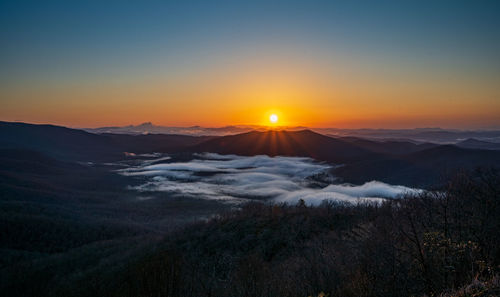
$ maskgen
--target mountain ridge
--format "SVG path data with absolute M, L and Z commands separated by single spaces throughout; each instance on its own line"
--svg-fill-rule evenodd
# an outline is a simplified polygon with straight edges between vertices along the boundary
M 108 160 L 119 160 L 125 158 L 124 152 L 143 153 L 185 153 L 189 154 L 206 152 L 250 156 L 256 155 L 309 157 L 321 161 L 343 166 L 336 169 L 332 172 L 346 182 L 359 183 L 374 180 L 414 186 L 427 186 L 446 171 L 461 169 L 469 170 L 478 167 L 500 167 L 500 151 L 464 148 L 454 145 L 422 144 L 400 141 L 376 141 L 353 137 L 331 137 L 307 129 L 295 131 L 271 130 L 263 132 L 255 131 L 225 136 L 197 136 L 162 134 L 129 135 L 123 134 L 95 134 L 76 129 L 50 125 L 37 125 L 21 123 L 0 122 L 0 149 L 20 149 L 38 151 L 54 158 L 69 161 L 81 161 L 102 162 Z

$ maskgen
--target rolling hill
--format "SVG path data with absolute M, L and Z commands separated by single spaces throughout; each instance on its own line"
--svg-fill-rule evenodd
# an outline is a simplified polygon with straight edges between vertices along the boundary
M 418 144 L 404 141 L 377 141 L 353 137 L 330 137 L 309 130 L 252 132 L 226 136 L 198 136 L 155 134 L 136 135 L 118 134 L 94 134 L 75 129 L 48 125 L 36 125 L 21 123 L 0 122 L 0 149 L 21 149 L 39 152 L 56 159 L 68 161 L 84 161 L 99 162 L 124 158 L 124 152 L 143 153 L 159 152 L 164 153 L 195 153 L 208 152 L 249 156 L 257 155 L 306 157 L 343 166 L 335 169 L 333 173 L 348 182 L 359 183 L 374 180 L 406 185 L 426 187 L 438 182 L 446 173 L 460 169 L 472 170 L 478 167 L 500 167 L 500 150 L 471 149 L 450 145 L 441 145 L 429 143 Z
M 470 138 L 455 144 L 458 146 L 463 148 L 478 149 L 479 149 L 500 150 L 500 143 L 499 143 L 484 141 L 472 138 Z
M 403 184 L 409 186 L 427 187 L 437 185 L 443 182 L 458 170 L 473 170 L 477 168 L 500 168 L 500 152 L 489 150 L 466 149 L 451 145 L 443 145 L 403 155 L 387 155 L 381 158 L 376 158 L 359 162 L 352 163 L 334 170 L 334 174 L 341 176 L 345 181 L 353 183 L 361 183 L 370 180 L 379 180 L 387 183 L 396 184 Z
M 69 161 L 87 161 L 96 162 L 114 160 L 123 158 L 125 152 L 143 153 L 158 152 L 170 153 L 171 152 L 177 152 L 206 140 L 211 139 L 211 137 L 159 134 L 137 135 L 113 134 L 95 134 L 76 129 L 69 128 L 51 125 L 38 125 L 22 123 L 4 122 L 0 122 L 0 149 L 20 149 L 31 150 L 43 153 L 54 158 Z

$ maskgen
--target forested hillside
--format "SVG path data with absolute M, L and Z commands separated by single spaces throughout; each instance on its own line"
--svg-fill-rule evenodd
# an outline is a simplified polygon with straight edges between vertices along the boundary
M 499 296 L 498 278 L 500 259 L 500 178 L 497 172 L 487 171 L 474 174 L 475 179 L 464 173 L 457 175 L 444 190 L 395 200 L 389 200 L 382 204 L 359 204 L 325 203 L 318 207 L 310 207 L 302 203 L 295 205 L 276 205 L 252 203 L 234 211 L 230 211 L 208 221 L 202 221 L 160 237 L 149 237 L 149 244 L 142 245 L 134 238 L 127 239 L 127 247 L 112 246 L 114 241 L 100 243 L 109 255 L 94 263 L 94 270 L 79 262 L 71 263 L 57 257 L 57 263 L 31 262 L 28 273 L 23 273 L 21 265 L 17 274 L 4 270 L 12 278 L 2 284 L 5 296 L 316 296 L 324 293 L 328 296 L 434 296 L 451 293 L 447 296 Z M 86 268 L 85 273 L 67 276 L 68 265 L 81 265 Z M 90 253 L 80 252 L 88 257 L 86 263 L 93 258 Z

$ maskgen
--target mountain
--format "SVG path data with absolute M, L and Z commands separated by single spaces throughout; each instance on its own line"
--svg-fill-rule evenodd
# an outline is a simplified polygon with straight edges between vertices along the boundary
M 31 150 L 19 149 L 0 149 L 0 201 L 13 199 L 26 201 L 45 202 L 69 203 L 79 198 L 75 193 L 82 190 L 87 191 L 95 191 L 105 189 L 109 189 L 116 192 L 121 191 L 127 184 L 122 181 L 126 179 L 121 176 L 105 170 L 84 164 L 58 160 L 43 153 Z
M 414 143 L 410 141 L 394 140 L 370 140 L 361 138 L 353 137 L 340 137 L 339 140 L 345 141 L 374 152 L 388 154 L 394 154 L 398 155 L 411 153 L 427 149 L 438 146 L 437 144 L 431 143 Z
M 300 156 L 313 158 L 318 160 L 339 163 L 351 162 L 355 160 L 365 159 L 375 157 L 377 153 L 343 140 L 333 138 L 316 133 L 309 130 L 303 130 L 299 131 L 270 131 L 262 132 L 254 131 L 246 133 L 215 138 L 202 143 L 194 147 L 192 151 L 201 152 L 212 152 L 222 154 L 233 154 L 250 156 L 255 155 L 264 155 L 275 156 L 279 155 L 288 156 Z
M 0 122 L 0 148 L 19 149 L 25 149 L 37 151 L 59 159 L 86 161 L 96 160 L 100 160 L 117 154 L 119 150 L 113 147 L 112 141 L 107 137 L 90 133 L 80 130 L 51 125 L 38 125 L 22 123 L 6 122 Z
M 108 133 L 115 134 L 129 134 L 133 135 L 144 134 L 175 134 L 197 136 L 221 136 L 242 133 L 254 130 L 262 129 L 262 127 L 249 125 L 227 126 L 214 128 L 197 126 L 183 127 L 178 127 L 158 126 L 150 122 L 146 122 L 138 125 L 132 125 L 117 127 L 110 127 L 88 128 L 84 129 L 85 131 L 100 134 Z
M 478 140 L 473 138 L 469 138 L 456 144 L 458 146 L 463 148 L 478 149 L 499 150 L 500 150 L 500 143 L 495 143 L 484 141 Z
M 80 130 L 48 125 L 37 125 L 18 123 L 0 122 L 0 149 L 26 150 L 36 158 L 35 153 L 40 153 L 54 159 L 71 162 L 75 161 L 98 162 L 123 159 L 125 152 L 140 154 L 157 152 L 166 153 L 183 153 L 190 159 L 192 153 L 210 152 L 222 154 L 232 154 L 250 156 L 256 155 L 309 157 L 321 161 L 344 166 L 335 168 L 333 173 L 347 182 L 362 183 L 373 180 L 379 180 L 387 183 L 426 187 L 433 184 L 449 172 L 459 169 L 474 169 L 479 166 L 500 168 L 500 150 L 470 149 L 452 145 L 442 145 L 427 143 L 420 144 L 407 141 L 377 141 L 352 137 L 330 137 L 309 130 L 289 131 L 257 131 L 225 136 L 198 136 L 159 134 L 143 134 L 139 135 L 121 134 L 94 134 Z M 494 144 L 470 140 L 460 146 L 479 146 L 491 148 Z
M 476 150 L 460 148 L 454 145 L 443 145 L 404 155 L 387 155 L 383 157 L 366 160 L 352 163 L 334 170 L 334 174 L 342 177 L 345 181 L 353 183 L 360 183 L 371 180 L 377 180 L 393 184 L 403 184 L 409 186 L 427 187 L 440 184 L 446 180 L 449 176 L 454 174 L 458 170 L 473 170 L 479 167 L 484 168 L 500 168 L 500 152 L 491 150 Z
M 473 138 L 484 141 L 493 142 L 500 142 L 500 130 L 447 130 L 439 128 L 427 128 L 405 129 L 347 129 L 325 128 L 319 128 L 314 131 L 327 135 L 335 137 L 343 137 L 347 136 L 368 139 L 389 140 L 387 139 L 402 140 L 409 140 L 419 142 L 427 142 L 443 144 L 453 144 L 458 143 L 468 138 Z
M 170 134 L 151 134 L 139 135 L 117 134 L 101 134 L 101 136 L 108 138 L 115 147 L 119 148 L 122 152 L 145 153 L 161 152 L 162 153 L 171 153 L 184 151 L 188 148 L 203 142 L 215 138 L 210 136 L 194 136 Z
M 465 130 L 434 128 L 394 129 L 350 129 L 328 128 L 310 128 L 298 126 L 285 126 L 280 128 L 281 130 L 294 131 L 298 131 L 308 129 L 318 133 L 336 138 L 341 137 L 350 137 L 382 141 L 395 140 L 395 141 L 408 142 L 450 144 L 455 144 L 469 138 L 473 138 L 482 141 L 500 143 L 500 130 Z M 191 126 L 187 127 L 175 126 L 166 126 L 156 125 L 150 122 L 146 122 L 138 125 L 116 126 L 92 128 L 86 128 L 82 130 L 92 133 L 103 134 L 107 133 L 116 134 L 129 134 L 133 135 L 146 134 L 175 134 L 195 136 L 223 136 L 239 134 L 254 131 L 266 132 L 269 129 L 265 126 L 257 125 L 232 125 L 220 127 L 213 127 Z
M 333 138 L 307 130 L 301 131 L 276 131 L 258 132 L 254 131 L 236 135 L 217 137 L 199 144 L 191 149 L 196 152 L 212 152 L 221 154 L 252 155 L 263 154 L 273 156 L 281 155 L 290 156 L 302 156 L 343 165 L 334 169 L 332 173 L 346 182 L 359 184 L 373 180 L 377 180 L 389 183 L 423 187 L 431 186 L 443 180 L 448 174 L 460 169 L 472 170 L 478 167 L 493 167 L 500 168 L 500 151 L 467 149 L 452 145 L 442 145 L 427 143 L 419 144 L 401 141 L 375 141 L 351 137 L 343 137 Z
M 124 152 L 144 153 L 157 152 L 162 152 L 167 153 L 180 151 L 206 140 L 211 139 L 210 137 L 200 137 L 181 135 L 154 134 L 142 135 L 98 134 L 91 133 L 80 130 L 51 125 L 38 125 L 22 123 L 4 122 L 0 122 L 0 149 L 20 149 L 36 151 L 57 159 L 72 161 L 90 161 L 95 162 L 120 159 L 123 158 Z

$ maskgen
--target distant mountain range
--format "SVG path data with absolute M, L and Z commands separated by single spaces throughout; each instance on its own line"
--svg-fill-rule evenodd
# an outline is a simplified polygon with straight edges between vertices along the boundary
M 68 162 L 102 162 L 125 158 L 125 152 L 140 154 L 156 152 L 178 154 L 189 154 L 203 152 L 212 152 L 221 154 L 287 156 L 296 156 L 309 157 L 321 161 L 344 166 L 334 168 L 334 173 L 345 181 L 355 183 L 378 180 L 394 184 L 402 184 L 412 186 L 429 186 L 437 182 L 449 172 L 459 169 L 471 170 L 477 167 L 493 167 L 500 168 L 500 151 L 497 144 L 471 139 L 460 142 L 455 145 L 446 145 L 397 140 L 373 140 L 350 136 L 334 137 L 325 135 L 309 130 L 287 131 L 252 131 L 228 136 L 197 136 L 166 134 L 142 134 L 138 135 L 105 133 L 97 134 L 81 130 L 49 125 L 35 125 L 22 123 L 0 122 L 0 149 L 8 149 L 10 154 L 14 154 L 12 150 L 29 150 Z
M 296 131 L 308 129 L 318 133 L 334 137 L 353 137 L 377 140 L 402 140 L 416 142 L 429 142 L 445 144 L 454 144 L 466 141 L 469 139 L 490 143 L 500 144 L 500 130 L 465 130 L 433 128 L 397 129 L 348 129 L 326 128 L 309 128 L 301 126 L 284 126 L 276 128 L 279 130 Z M 212 127 L 191 126 L 189 127 L 173 127 L 153 125 L 150 121 L 139 125 L 133 125 L 117 127 L 110 127 L 90 128 L 82 129 L 88 132 L 100 134 L 104 133 L 121 134 L 175 134 L 197 136 L 222 136 L 238 134 L 253 131 L 268 131 L 268 127 L 256 125 L 236 125 L 212 128 Z M 478 148 L 498 149 L 500 145 L 496 145 L 465 143 L 463 147 Z
M 468 139 L 474 139 L 487 142 L 500 143 L 500 130 L 449 130 L 438 128 L 426 128 L 404 129 L 340 129 L 326 128 L 324 129 L 315 129 L 320 133 L 336 137 L 349 136 L 371 139 L 390 139 L 405 140 L 417 142 L 430 142 L 444 144 L 454 144 L 459 143 Z
M 150 122 L 146 122 L 138 125 L 133 125 L 118 127 L 110 127 L 90 128 L 82 129 L 88 132 L 95 133 L 131 134 L 135 135 L 140 134 L 174 134 L 198 136 L 221 136 L 240 133 L 262 129 L 262 127 L 241 125 L 235 126 L 227 126 L 214 128 L 197 126 L 183 127 L 175 127 L 159 126 L 155 125 Z

